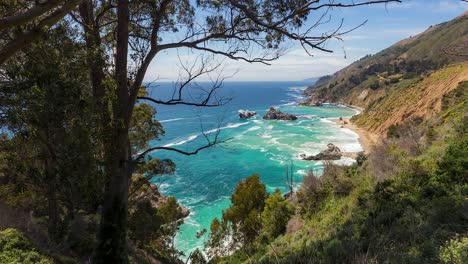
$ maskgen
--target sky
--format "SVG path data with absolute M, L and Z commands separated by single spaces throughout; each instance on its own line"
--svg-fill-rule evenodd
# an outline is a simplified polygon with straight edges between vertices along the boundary
M 453 19 L 468 10 L 468 3 L 457 0 L 403 0 L 401 4 L 395 3 L 343 9 L 334 9 L 331 14 L 334 22 L 317 29 L 316 34 L 320 35 L 324 31 L 330 30 L 339 20 L 344 19 L 344 29 L 351 29 L 367 20 L 365 24 L 357 29 L 343 36 L 341 40 L 333 40 L 327 43 L 327 48 L 332 49 L 334 53 L 327 53 L 317 50 L 311 52 L 313 56 L 309 56 L 297 43 L 286 42 L 282 45 L 287 49 L 285 55 L 267 65 L 229 60 L 219 57 L 215 60 L 222 61 L 223 65 L 218 69 L 223 69 L 220 74 L 224 76 L 230 76 L 229 81 L 297 81 L 332 74 L 362 57 L 368 54 L 374 54 L 401 40 L 422 32 L 431 26 Z M 174 81 L 181 75 L 180 64 L 191 64 L 195 61 L 199 54 L 186 49 L 181 49 L 159 53 L 151 64 L 145 78 L 145 82 L 160 81 Z M 319 14 L 315 13 L 310 15 L 307 23 L 313 23 Z M 199 81 L 207 81 L 210 76 L 202 76 Z M 218 72 L 210 77 L 216 77 Z

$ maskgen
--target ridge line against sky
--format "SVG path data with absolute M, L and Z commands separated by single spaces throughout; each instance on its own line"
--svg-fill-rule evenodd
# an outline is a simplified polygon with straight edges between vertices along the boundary
M 315 50 L 312 57 L 308 56 L 304 50 L 296 44 L 285 43 L 288 52 L 269 66 L 235 61 L 220 57 L 216 58 L 223 60 L 223 75 L 229 76 L 234 74 L 228 81 L 299 81 L 310 78 L 331 74 L 337 71 L 368 54 L 374 54 L 386 48 L 403 39 L 419 34 L 431 26 L 453 19 L 468 11 L 468 3 L 458 0 L 403 0 L 400 4 L 394 3 L 383 5 L 376 5 L 342 9 L 336 9 L 331 13 L 335 21 L 344 18 L 344 29 L 350 29 L 368 19 L 366 24 L 352 32 L 343 36 L 343 41 L 333 40 L 327 44 L 327 48 L 333 49 L 335 53 L 326 53 Z M 180 75 L 179 56 L 184 63 L 192 63 L 199 54 L 191 52 L 185 48 L 177 51 L 165 52 L 158 54 L 150 66 L 144 82 L 163 81 L 175 81 Z M 320 30 L 329 30 L 335 25 L 331 23 L 326 27 L 320 28 L 315 35 L 320 34 Z M 198 81 L 209 81 L 209 76 L 205 76 Z

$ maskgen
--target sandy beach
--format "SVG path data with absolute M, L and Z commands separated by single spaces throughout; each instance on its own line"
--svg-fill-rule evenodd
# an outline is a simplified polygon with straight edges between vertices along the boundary
M 334 122 L 341 127 L 349 129 L 355 132 L 359 135 L 359 141 L 365 153 L 369 153 L 372 147 L 373 146 L 377 143 L 380 137 L 379 135 L 370 132 L 353 124 L 350 120 L 350 118 L 342 118 L 342 120 L 338 119 L 333 119 Z

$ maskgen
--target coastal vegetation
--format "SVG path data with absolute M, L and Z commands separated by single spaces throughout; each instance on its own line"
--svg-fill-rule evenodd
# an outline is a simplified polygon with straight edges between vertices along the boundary
M 467 114 L 468 86 L 466 58 L 466 46 L 459 45 L 466 35 L 466 14 L 453 20 L 430 28 L 427 32 L 403 41 L 373 56 L 368 56 L 333 75 L 319 78 L 316 84 L 306 91 L 311 97 L 305 103 L 315 106 L 319 102 L 354 104 L 366 108 L 363 112 L 350 120 L 356 124 L 380 136 L 382 140 L 371 147 L 368 153 L 359 155 L 352 166 L 340 166 L 326 161 L 322 173 L 310 171 L 293 197 L 283 201 L 287 206 L 276 205 L 280 208 L 294 208 L 290 210 L 281 210 L 288 221 L 287 225 L 278 224 L 279 229 L 275 236 L 262 235 L 272 228 L 264 220 L 257 227 L 257 236 L 248 243 L 236 244 L 228 239 L 221 244 L 228 248 L 211 257 L 211 263 L 464 263 L 467 255 L 468 218 L 466 214 L 468 182 L 468 119 Z M 218 238 L 214 231 L 205 247 L 209 251 Z M 431 48 L 440 50 L 444 48 L 457 51 L 453 53 L 429 52 Z M 439 40 L 439 36 L 444 36 L 443 45 Z M 258 212 L 257 217 L 263 216 L 263 212 Z
M 278 219 L 291 219 L 286 226 L 282 220 L 277 223 L 278 232 L 273 236 L 264 236 L 272 229 L 268 221 L 256 222 L 256 235 L 254 239 L 250 236 L 249 243 L 235 244 L 230 241 L 223 241 L 222 246 L 232 246 L 236 249 L 221 251 L 212 259 L 213 263 L 421 263 L 463 263 L 468 245 L 466 241 L 468 222 L 466 214 L 466 199 L 468 184 L 468 128 L 466 83 L 462 83 L 456 91 L 446 95 L 444 101 L 450 101 L 436 117 L 422 121 L 409 120 L 403 124 L 394 126 L 392 134 L 352 166 L 340 166 L 325 162 L 323 173 L 319 176 L 312 171 L 306 176 L 294 199 L 287 201 L 277 196 Z M 239 184 L 233 197 L 239 188 L 252 191 L 246 197 L 251 197 L 260 183 L 254 182 L 250 188 L 245 185 L 251 181 L 247 180 Z M 214 245 L 210 242 L 218 240 L 217 232 L 212 232 L 208 250 Z M 257 217 L 271 211 L 271 203 Z M 251 212 L 245 211 L 243 217 L 252 217 Z M 239 205 L 234 204 L 228 211 Z M 215 218 L 212 226 L 218 223 Z
M 191 151 L 157 143 L 165 133 L 164 126 L 155 119 L 158 105 L 173 106 L 214 107 L 223 105 L 231 99 L 216 96 L 225 79 L 218 71 L 220 67 L 214 56 L 254 63 L 268 63 L 282 55 L 283 41 L 298 42 L 307 50 L 329 51 L 325 42 L 343 35 L 340 25 L 333 33 L 310 35 L 323 21 L 328 9 L 399 1 L 328 2 L 320 5 L 317 1 L 253 1 L 143 1 L 46 0 L 42 1 L 4 1 L 0 6 L 0 263 L 184 263 L 184 257 L 193 263 L 463 263 L 467 256 L 468 132 L 467 105 L 468 87 L 466 53 L 467 15 L 430 28 L 426 33 L 401 42 L 378 54 L 366 57 L 334 75 L 321 78 L 307 91 L 311 98 L 307 103 L 322 101 L 359 105 L 367 109 L 352 122 L 382 136 L 383 140 L 368 153 L 358 155 L 354 165 L 341 166 L 325 161 L 322 172 L 309 171 L 296 193 L 288 179 L 291 192 L 284 196 L 278 189 L 270 194 L 258 174 L 240 180 L 220 218 L 213 219 L 209 230 L 200 230 L 197 238 L 208 232 L 207 244 L 186 256 L 175 246 L 175 237 L 189 211 L 173 197 L 164 196 L 154 182 L 155 177 L 174 174 L 177 165 L 171 160 L 155 157 L 154 150 L 170 151 L 189 156 L 224 142 L 215 132 L 212 138 L 203 133 L 207 143 Z M 150 86 L 143 82 L 148 68 L 158 53 L 176 49 L 187 49 L 203 54 L 191 65 L 182 65 L 182 74 L 174 86 L 173 98 L 165 100 L 155 97 Z M 197 97 L 186 93 L 196 79 L 206 73 L 212 78 L 211 86 Z M 284 113 L 272 108 L 265 119 L 297 120 L 296 116 Z M 311 13 L 320 18 L 308 28 L 304 26 Z M 257 53 L 246 52 L 252 47 L 262 51 Z
M 174 198 L 164 197 L 150 181 L 151 177 L 174 173 L 175 165 L 172 161 L 153 157 L 149 154 L 156 150 L 172 151 L 185 155 L 194 155 L 202 150 L 219 144 L 222 139 L 206 137 L 208 143 L 192 151 L 184 151 L 173 147 L 149 145 L 150 140 L 157 141 L 165 132 L 161 124 L 154 119 L 157 105 L 182 105 L 198 107 L 213 107 L 225 104 L 230 99 L 216 96 L 225 78 L 218 72 L 221 68 L 214 56 L 253 63 L 267 64 L 282 55 L 284 41 L 299 42 L 306 51 L 314 49 L 329 52 L 325 44 L 347 32 L 338 24 L 336 30 L 322 34 L 314 30 L 324 22 L 326 10 L 400 1 L 392 0 L 343 3 L 339 1 L 322 4 L 315 1 L 266 1 L 262 4 L 250 1 L 151 1 L 46 0 L 42 1 L 3 1 L 0 5 L 0 122 L 1 128 L 0 169 L 2 221 L 3 257 L 12 262 L 106 263 L 151 262 L 180 263 L 181 252 L 174 247 L 174 237 L 185 211 Z M 150 65 L 158 54 L 177 49 L 186 49 L 200 55 L 192 65 L 182 65 L 182 74 L 174 86 L 174 96 L 166 100 L 158 99 L 143 82 Z M 236 225 L 245 218 L 233 208 L 223 220 L 241 234 L 237 239 L 243 244 L 254 240 L 258 231 L 249 225 Z M 268 202 L 269 211 L 264 211 L 264 204 L 252 207 L 252 214 L 246 220 L 258 228 L 263 221 L 254 214 L 263 211 L 265 219 L 276 216 L 275 204 L 283 208 L 283 202 L 275 193 Z M 186 92 L 201 75 L 210 75 L 211 87 L 201 93 L 197 100 Z M 284 229 L 269 227 L 266 237 L 275 236 Z M 310 14 L 316 15 L 311 26 L 304 26 Z M 285 218 L 279 218 L 277 223 L 285 223 Z

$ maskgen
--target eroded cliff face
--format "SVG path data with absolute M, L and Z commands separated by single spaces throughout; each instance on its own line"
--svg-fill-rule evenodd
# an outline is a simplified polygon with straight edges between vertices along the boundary
M 445 96 L 468 80 L 468 63 L 458 64 L 434 72 L 422 79 L 409 84 L 406 89 L 395 89 L 382 97 L 374 99 L 374 103 L 367 106 L 365 111 L 354 119 L 355 123 L 368 129 L 369 131 L 380 134 L 385 136 L 389 127 L 400 124 L 407 120 L 420 118 L 426 120 L 434 116 L 441 111 L 442 106 L 442 102 Z
M 422 33 L 399 42 L 392 46 L 372 56 L 368 55 L 332 75 L 319 79 L 315 85 L 308 88 L 305 93 L 310 96 L 303 104 L 308 105 L 319 105 L 324 102 L 345 104 L 357 106 L 365 109 L 362 114 L 354 119 L 356 123 L 375 133 L 385 136 L 388 128 L 409 119 L 416 118 L 428 119 L 441 110 L 441 103 L 445 95 L 459 86 L 461 82 L 468 80 L 468 12 L 451 21 L 431 27 Z

